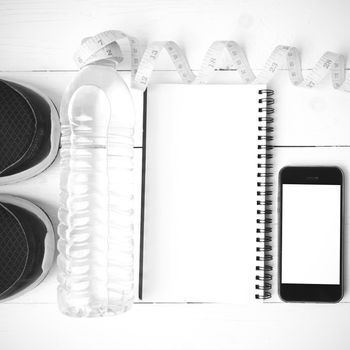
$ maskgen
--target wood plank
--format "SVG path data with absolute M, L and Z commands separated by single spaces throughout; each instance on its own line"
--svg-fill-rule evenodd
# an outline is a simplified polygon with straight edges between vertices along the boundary
M 350 2 L 326 0 L 320 2 L 297 0 L 289 2 L 275 0 L 259 1 L 230 0 L 208 1 L 204 4 L 194 0 L 189 1 L 166 0 L 161 2 L 150 0 L 93 1 L 65 0 L 58 1 L 36 0 L 2 0 L 0 4 L 0 30 L 1 70 L 39 70 L 76 69 L 71 57 L 82 38 L 109 29 L 119 29 L 140 38 L 144 45 L 154 40 L 174 40 L 185 50 L 192 68 L 199 69 L 204 54 L 211 42 L 215 40 L 235 40 L 243 46 L 253 67 L 260 68 L 276 45 L 281 44 L 298 46 L 302 51 L 304 69 L 312 67 L 324 51 L 328 50 L 350 55 L 348 21 Z M 158 69 L 173 69 L 167 58 L 159 64 Z
M 28 199 L 45 210 L 49 216 L 53 224 L 57 238 L 57 232 L 58 218 L 57 216 L 59 204 L 59 177 L 60 173 L 59 164 L 59 156 L 52 166 L 38 176 L 19 183 L 1 186 L 0 193 L 4 193 L 19 196 Z M 43 303 L 56 303 L 57 275 L 57 269 L 55 263 L 48 275 L 42 283 L 34 289 L 15 299 L 5 303 L 26 304 L 34 303 L 38 304 Z M 135 261 L 134 259 L 135 291 L 138 287 L 139 259 L 140 214 L 141 206 L 141 163 L 142 149 L 135 149 L 134 164 L 134 179 L 135 189 L 134 193 L 135 197 L 134 204 L 135 219 L 134 228 L 134 247 Z
M 222 350 L 243 349 L 259 349 L 264 350 L 275 349 L 296 350 L 294 349 L 347 350 L 350 339 L 348 328 L 348 317 L 350 310 L 350 305 L 341 305 L 283 304 L 244 306 L 216 305 L 136 305 L 128 312 L 122 315 L 97 319 L 74 319 L 60 314 L 56 305 L 1 305 L 0 342 L 1 349 L 23 349 L 24 343 L 27 348 L 40 350 L 83 349 L 118 349 L 133 350 L 141 348 L 148 350 L 169 350 L 218 349 Z
M 350 110 L 350 101 L 349 94 L 334 90 L 328 80 L 324 81 L 320 86 L 310 90 L 293 86 L 290 82 L 286 71 L 281 71 L 272 80 L 268 87 L 275 90 L 275 112 L 274 116 L 275 122 L 274 145 L 281 145 L 350 145 L 350 119 L 345 111 Z M 14 80 L 32 85 L 40 89 L 50 97 L 58 108 L 65 88 L 74 77 L 75 71 L 70 72 L 1 72 L 0 77 L 4 79 Z M 143 97 L 141 91 L 130 89 L 134 99 L 136 115 L 135 140 L 135 146 L 142 147 L 142 137 Z M 157 71 L 152 75 L 151 84 L 164 82 L 175 83 L 181 82 L 175 71 Z M 217 71 L 212 80 L 211 83 L 240 83 L 237 72 L 231 71 Z M 130 74 L 126 72 L 120 72 L 126 82 L 130 82 Z M 255 69 L 255 73 L 260 72 Z
M 45 94 L 53 101 L 57 109 L 59 110 L 62 96 L 70 81 L 74 78 L 76 71 L 62 71 L 60 72 L 2 72 L 0 75 L 0 79 L 11 80 L 29 85 L 41 90 Z M 132 89 L 130 91 L 134 100 L 135 112 L 135 119 L 136 117 L 134 140 L 136 148 L 142 146 L 142 138 L 143 94 L 140 90 Z M 129 86 L 130 83 L 130 72 L 119 72 Z

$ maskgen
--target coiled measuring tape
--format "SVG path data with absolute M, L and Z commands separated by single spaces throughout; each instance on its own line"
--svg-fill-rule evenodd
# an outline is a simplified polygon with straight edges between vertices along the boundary
M 74 58 L 79 67 L 101 60 L 112 60 L 118 63 L 125 59 L 118 42 L 122 40 L 127 40 L 131 50 L 131 86 L 144 91 L 148 85 L 160 54 L 164 50 L 168 53 L 183 83 L 208 83 L 215 72 L 220 67 L 221 59 L 225 50 L 229 53 L 233 68 L 237 70 L 243 82 L 249 84 L 267 84 L 279 69 L 287 69 L 292 85 L 314 89 L 326 76 L 330 75 L 333 87 L 341 91 L 350 92 L 350 78 L 346 79 L 345 70 L 345 59 L 343 55 L 331 52 L 325 52 L 308 75 L 304 78 L 302 71 L 300 55 L 296 47 L 286 46 L 277 46 L 271 54 L 260 73 L 256 77 L 253 72 L 242 48 L 235 41 L 216 41 L 211 44 L 204 57 L 199 73 L 195 75 L 192 71 L 185 55 L 180 47 L 174 41 L 166 41 L 152 42 L 146 49 L 142 56 L 138 40 L 120 31 L 113 30 L 100 33 L 95 36 L 84 39 Z

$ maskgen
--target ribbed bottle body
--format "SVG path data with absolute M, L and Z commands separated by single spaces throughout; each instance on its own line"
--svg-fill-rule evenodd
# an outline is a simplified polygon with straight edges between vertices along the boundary
M 58 298 L 61 311 L 71 316 L 101 316 L 123 312 L 131 306 L 133 299 L 133 119 L 132 100 L 120 78 L 111 79 L 110 74 L 117 74 L 109 67 L 100 67 L 96 66 L 80 72 L 76 80 L 72 83 L 63 99 L 61 108 L 62 128 L 61 168 L 59 221 L 58 262 Z M 118 105 L 114 99 L 119 97 L 121 91 L 130 99 L 130 103 L 121 102 L 121 110 L 117 109 Z M 106 75 L 106 80 L 102 79 L 101 75 Z M 130 113 L 129 121 L 125 113 Z

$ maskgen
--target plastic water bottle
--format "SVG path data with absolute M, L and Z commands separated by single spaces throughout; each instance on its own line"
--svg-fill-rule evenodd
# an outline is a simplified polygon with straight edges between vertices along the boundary
M 133 304 L 133 180 L 132 176 L 133 156 L 134 109 L 132 99 L 127 86 L 111 64 L 100 62 L 83 67 L 68 87 L 62 99 L 61 110 L 62 134 L 60 195 L 58 257 L 58 302 L 62 313 L 72 316 L 85 316 L 90 317 L 116 314 L 125 311 Z

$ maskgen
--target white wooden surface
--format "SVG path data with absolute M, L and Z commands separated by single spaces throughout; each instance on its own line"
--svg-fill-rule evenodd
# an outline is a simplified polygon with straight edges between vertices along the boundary
M 98 1 L 60 0 L 0 0 L 0 77 L 30 83 L 46 92 L 58 106 L 65 86 L 74 74 L 75 67 L 71 55 L 82 38 L 106 29 L 120 29 L 143 40 L 145 44 L 153 40 L 173 39 L 184 48 L 193 69 L 198 69 L 203 55 L 211 41 L 221 39 L 237 40 L 245 49 L 253 68 L 258 71 L 276 44 L 294 45 L 301 49 L 304 69 L 309 70 L 326 49 L 350 56 L 350 2 L 343 0 L 304 1 L 258 0 L 104 0 Z M 350 305 L 315 305 L 261 304 L 241 305 L 159 304 L 136 304 L 131 311 L 118 317 L 99 319 L 72 319 L 60 314 L 55 303 L 55 268 L 38 288 L 19 299 L 0 305 L 0 350 L 28 349 L 153 349 L 309 349 L 348 349 L 350 344 L 349 326 Z M 315 91 L 304 90 L 290 86 L 286 72 L 280 72 L 270 85 L 276 90 L 276 145 L 335 145 L 350 146 L 350 95 L 332 91 L 328 81 Z M 53 166 L 42 174 L 21 184 L 1 187 L 0 192 L 21 195 L 32 200 L 43 207 L 57 225 L 58 175 L 58 159 Z M 152 81 L 178 81 L 168 60 L 164 55 Z M 347 150 L 340 153 L 324 152 L 324 160 L 342 162 L 346 167 L 350 165 Z M 278 148 L 277 169 L 295 158 L 290 148 Z M 238 81 L 235 72 L 220 72 L 215 79 L 221 82 Z M 135 96 L 135 103 L 140 112 L 140 97 Z M 139 124 L 136 142 L 141 145 Z

